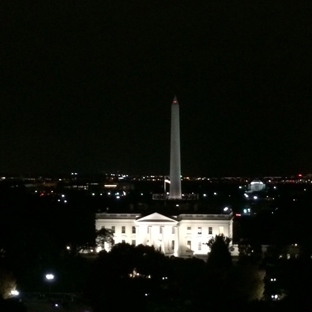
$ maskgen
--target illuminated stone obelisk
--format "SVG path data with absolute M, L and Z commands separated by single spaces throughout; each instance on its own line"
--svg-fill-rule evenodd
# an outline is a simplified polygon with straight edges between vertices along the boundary
M 170 157 L 170 184 L 169 199 L 182 199 L 181 188 L 181 172 L 180 149 L 180 137 L 179 114 L 179 104 L 175 95 L 172 105 L 171 112 L 171 134 Z

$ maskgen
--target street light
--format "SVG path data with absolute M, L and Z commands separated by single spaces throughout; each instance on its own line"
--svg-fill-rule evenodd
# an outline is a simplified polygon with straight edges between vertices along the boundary
M 18 296 L 19 294 L 20 293 L 16 290 L 11 290 L 10 295 L 13 296 Z
M 51 294 L 51 284 L 55 277 L 54 274 L 50 273 L 47 273 L 45 276 L 45 277 L 49 284 L 49 294 Z
M 48 274 L 45 275 L 45 276 L 48 281 L 50 281 L 54 280 L 54 275 L 50 273 Z

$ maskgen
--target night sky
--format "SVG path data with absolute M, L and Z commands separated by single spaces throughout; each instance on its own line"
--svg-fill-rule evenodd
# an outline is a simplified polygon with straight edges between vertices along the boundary
M 1 7 L 0 87 L 0 172 L 23 173 L 91 172 L 116 171 L 132 174 L 169 174 L 170 115 L 173 96 L 177 95 L 180 106 L 182 175 L 273 175 L 311 172 L 312 132 L 312 42 L 311 1 L 230 1 L 112 0 L 76 1 L 9 1 Z

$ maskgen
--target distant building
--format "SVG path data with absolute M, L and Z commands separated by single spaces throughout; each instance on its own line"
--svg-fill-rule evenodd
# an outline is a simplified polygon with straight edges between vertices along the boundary
M 248 186 L 248 191 L 251 192 L 256 192 L 264 190 L 266 186 L 262 181 L 258 180 L 253 180 Z
M 106 228 L 113 231 L 115 243 L 128 243 L 136 246 L 141 244 L 152 246 L 161 251 L 168 256 L 186 257 L 199 256 L 207 256 L 209 249 L 206 244 L 210 239 L 216 235 L 223 234 L 232 239 L 233 225 L 232 214 L 225 215 L 223 214 L 182 214 L 175 216 L 166 216 L 156 212 L 145 216 L 138 214 L 116 213 L 100 213 L 96 214 L 96 229 Z M 109 252 L 110 246 L 106 245 L 101 247 Z

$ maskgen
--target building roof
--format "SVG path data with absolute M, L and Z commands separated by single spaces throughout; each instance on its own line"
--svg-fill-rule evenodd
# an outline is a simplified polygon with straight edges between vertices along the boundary
M 234 217 L 232 213 L 228 214 L 199 214 L 201 213 L 193 214 L 188 214 L 170 215 L 166 215 L 156 212 L 150 214 L 144 215 L 140 214 L 118 213 L 96 213 L 96 219 L 126 219 L 135 220 L 139 222 L 145 221 L 152 222 L 175 222 L 185 220 L 212 220 L 210 219 L 217 220 L 230 220 Z

